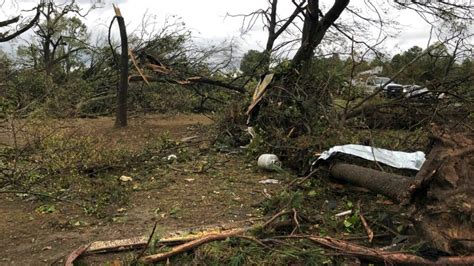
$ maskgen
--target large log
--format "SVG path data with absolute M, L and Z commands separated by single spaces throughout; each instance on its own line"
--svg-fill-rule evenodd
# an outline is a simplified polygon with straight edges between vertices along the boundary
M 398 202 L 401 202 L 409 196 L 407 192 L 410 185 L 414 178 L 409 178 L 404 176 L 383 172 L 355 165 L 340 163 L 336 163 L 331 167 L 330 172 L 333 177 L 340 180 L 343 180 L 358 186 L 367 188 L 372 191 L 386 196 Z

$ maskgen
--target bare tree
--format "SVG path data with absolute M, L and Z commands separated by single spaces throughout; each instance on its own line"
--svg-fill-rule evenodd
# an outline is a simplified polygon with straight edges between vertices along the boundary
M 45 7 L 41 10 L 42 20 L 44 20 L 40 23 L 34 33 L 38 36 L 39 48 L 44 69 L 48 75 L 52 73 L 54 66 L 70 57 L 80 51 L 88 48 L 85 42 L 87 40 L 82 39 L 78 36 L 70 35 L 67 28 L 71 26 L 70 23 L 71 18 L 69 16 L 72 14 L 83 18 L 95 7 L 93 6 L 84 13 L 74 0 L 70 1 L 72 2 L 59 4 L 52 1 L 45 2 Z M 84 45 L 78 45 L 70 49 L 60 49 L 72 42 L 82 43 Z
M 278 14 L 278 0 L 269 0 L 268 3 L 269 7 L 266 9 L 262 9 L 246 14 L 239 14 L 233 15 L 227 14 L 231 17 L 243 17 L 242 32 L 244 34 L 252 29 L 255 25 L 256 21 L 260 18 L 263 20 L 264 26 L 267 30 L 268 34 L 262 61 L 259 65 L 261 65 L 268 70 L 270 63 L 270 58 L 273 51 L 282 47 L 282 46 L 275 47 L 275 43 L 282 34 L 288 31 L 290 26 L 295 24 L 295 20 L 306 8 L 306 0 L 302 0 L 299 4 L 295 0 L 291 0 L 295 7 L 291 15 L 285 18 L 281 18 Z

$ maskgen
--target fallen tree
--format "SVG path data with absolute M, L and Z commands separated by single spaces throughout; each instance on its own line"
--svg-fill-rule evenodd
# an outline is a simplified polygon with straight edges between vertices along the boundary
M 473 177 L 474 157 L 474 141 L 471 135 L 456 133 L 447 133 L 438 128 L 434 128 L 433 132 L 431 150 L 425 162 L 415 178 L 410 178 L 343 163 L 335 163 L 330 169 L 330 173 L 334 178 L 346 181 L 386 196 L 400 203 L 409 210 L 410 216 L 417 230 L 433 247 L 450 254 L 472 254 L 474 250 L 474 218 L 472 206 L 474 205 Z

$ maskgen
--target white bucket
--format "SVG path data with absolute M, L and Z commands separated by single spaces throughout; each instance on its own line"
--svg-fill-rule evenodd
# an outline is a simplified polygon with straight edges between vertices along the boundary
M 274 154 L 263 154 L 259 156 L 257 164 L 259 168 L 267 170 L 276 170 L 281 168 L 281 162 L 278 157 Z

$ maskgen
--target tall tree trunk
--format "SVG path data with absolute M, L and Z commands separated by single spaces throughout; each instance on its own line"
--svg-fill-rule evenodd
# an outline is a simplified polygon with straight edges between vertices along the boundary
M 52 71 L 52 57 L 50 47 L 50 40 L 51 39 L 47 38 L 44 40 L 43 47 L 43 62 L 45 71 L 47 75 L 50 75 Z
M 126 30 L 126 26 L 123 18 L 121 15 L 119 8 L 114 6 L 116 17 L 118 24 L 120 32 L 121 44 L 120 69 L 120 77 L 117 92 L 117 105 L 116 114 L 115 127 L 127 127 L 127 105 L 128 83 L 128 68 L 129 70 L 128 61 L 128 40 Z

